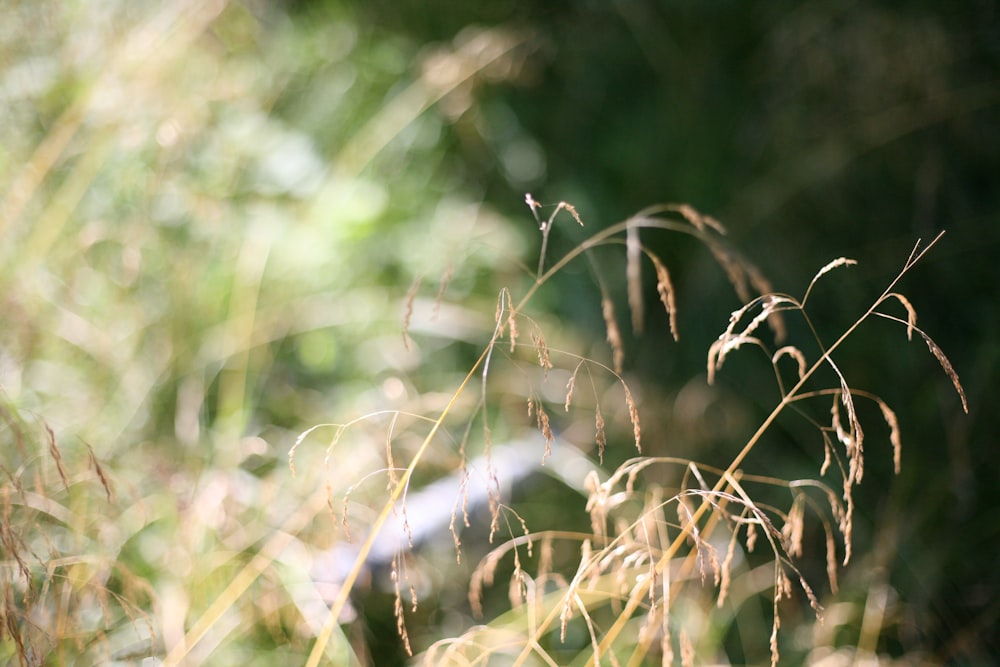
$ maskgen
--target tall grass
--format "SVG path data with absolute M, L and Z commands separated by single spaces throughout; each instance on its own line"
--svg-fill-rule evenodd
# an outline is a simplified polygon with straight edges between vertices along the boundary
M 458 420 L 460 482 L 450 521 L 458 560 L 463 558 L 458 526 L 469 526 L 465 508 L 470 480 L 467 449 L 473 440 L 484 450 L 491 544 L 504 524 L 518 533 L 501 542 L 471 573 L 470 605 L 482 614 L 484 589 L 494 585 L 504 561 L 511 611 L 458 637 L 439 640 L 425 652 L 426 664 L 628 664 L 719 659 L 721 647 L 714 622 L 709 600 L 720 610 L 745 604 L 761 587 L 762 570 L 770 570 L 771 628 L 766 642 L 772 664 L 778 664 L 782 608 L 796 597 L 805 599 L 820 619 L 824 610 L 801 567 L 807 519 L 822 526 L 826 586 L 836 593 L 839 569 L 851 562 L 853 551 L 854 488 L 863 479 L 866 439 L 858 401 L 876 406 L 887 434 L 881 443 L 899 471 L 902 445 L 896 414 L 876 393 L 850 384 L 835 361 L 842 344 L 872 318 L 887 319 L 923 339 L 968 408 L 957 374 L 939 347 L 917 326 L 914 306 L 895 287 L 939 239 L 916 245 L 897 276 L 863 313 L 830 341 L 813 326 L 807 306 L 814 285 L 832 271 L 856 263 L 842 256 L 821 267 L 800 298 L 772 291 L 760 272 L 722 242 L 723 226 L 686 206 L 655 207 L 595 234 L 545 269 L 547 238 L 557 213 L 566 209 L 582 224 L 573 206 L 560 202 L 546 221 L 536 216 L 541 205 L 529 195 L 527 199 L 543 234 L 537 276 L 519 300 L 505 288 L 498 295 L 494 329 L 479 358 L 439 413 L 425 418 L 429 425 L 405 464 L 395 463 L 396 413 L 385 433 L 387 497 L 370 524 L 307 663 L 318 665 L 376 540 L 390 518 L 401 516 L 406 530 L 411 479 L 435 447 L 453 447 L 442 434 L 452 429 L 453 413 L 467 391 L 477 395 L 471 410 Z M 729 357 L 744 348 L 756 348 L 771 367 L 779 400 L 771 412 L 727 461 L 698 461 L 674 457 L 642 456 L 640 410 L 622 370 L 622 337 L 612 298 L 598 280 L 611 360 L 605 361 L 550 347 L 528 307 L 534 294 L 569 263 L 604 245 L 624 245 L 632 328 L 642 329 L 644 289 L 637 264 L 645 254 L 656 274 L 656 288 L 677 337 L 673 289 L 666 266 L 640 241 L 640 231 L 665 230 L 695 235 L 711 250 L 743 299 L 752 286 L 760 292 L 738 309 L 708 351 L 707 376 L 710 383 Z M 591 531 L 533 530 L 503 501 L 490 455 L 497 418 L 489 417 L 497 355 L 514 364 L 524 363 L 523 348 L 543 373 L 529 381 L 522 394 L 540 433 L 537 456 L 544 465 L 556 441 L 548 411 L 554 407 L 539 394 L 557 360 L 566 360 L 569 372 L 561 408 L 568 413 L 574 406 L 578 379 L 585 376 L 597 396 L 601 382 L 617 384 L 637 455 L 606 474 L 593 469 L 584 478 Z M 740 467 L 780 416 L 792 410 L 815 426 L 817 477 L 785 480 Z M 391 567 L 399 634 L 410 653 L 406 609 L 419 606 L 411 583 L 409 600 L 404 602 L 405 545 L 401 545 Z M 784 317 L 800 317 L 812 333 L 813 357 L 801 345 L 784 341 Z M 591 404 L 599 460 L 608 444 L 604 408 L 597 399 Z M 781 506 L 757 502 L 759 487 L 783 489 L 787 498 Z M 676 487 L 659 482 L 658 467 L 682 470 Z M 335 458 L 339 442 L 354 424 L 339 424 L 327 452 Z M 578 555 L 556 565 L 552 553 L 564 542 Z M 769 564 L 748 565 L 755 551 L 767 551 Z M 824 369 L 835 382 L 825 386 Z
M 785 660 L 846 644 L 830 633 L 801 648 L 811 622 L 800 612 L 841 588 L 842 566 L 869 547 L 853 541 L 856 488 L 873 441 L 901 466 L 902 439 L 891 406 L 840 373 L 842 343 L 877 317 L 924 341 L 962 395 L 958 377 L 894 282 L 855 320 L 833 335 L 811 324 L 814 283 L 849 278 L 843 258 L 824 266 L 799 298 L 774 292 L 764 273 L 732 248 L 720 223 L 684 205 L 655 207 L 599 231 L 569 202 L 545 205 L 528 195 L 524 215 L 509 221 L 456 186 L 463 177 L 441 145 L 472 106 L 477 85 L 516 79 L 532 44 L 529 33 L 477 28 L 426 51 L 361 29 L 348 13 L 299 27 L 236 3 L 174 1 L 136 10 L 131 3 L 50 7 L 18 1 L 3 9 L 0 159 L 1 302 L 6 316 L 0 335 L 0 587 L 0 660 L 23 664 L 387 664 L 408 653 L 430 664 L 559 664 Z M 776 389 L 773 411 L 717 461 L 665 455 L 674 444 L 657 442 L 659 410 L 628 367 L 631 334 L 654 335 L 653 308 L 662 308 L 666 339 L 685 336 L 673 267 L 648 244 L 653 235 L 677 233 L 698 239 L 745 303 L 708 348 L 707 376 L 731 372 L 737 351 L 756 350 Z M 747 465 L 779 420 L 794 416 L 815 428 L 816 479 L 783 479 Z M 605 329 L 594 341 L 551 311 L 564 295 L 555 284 L 568 279 Z M 881 619 L 874 610 L 848 645 L 857 653 L 877 651 Z M 532 216 L 539 227 L 538 258 L 524 259 Z M 785 341 L 788 319 L 798 318 L 812 337 Z M 932 244 L 915 249 L 898 276 L 908 273 Z

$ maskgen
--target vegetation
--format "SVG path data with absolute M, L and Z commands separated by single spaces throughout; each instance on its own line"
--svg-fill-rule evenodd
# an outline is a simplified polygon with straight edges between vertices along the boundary
M 935 339 L 949 328 L 924 314 L 948 283 L 919 280 L 952 236 L 916 233 L 893 245 L 894 269 L 883 281 L 883 253 L 861 252 L 858 268 L 832 242 L 806 274 L 777 229 L 771 251 L 688 205 L 660 205 L 605 225 L 623 157 L 595 147 L 603 184 L 588 192 L 589 171 L 573 182 L 560 127 L 533 136 L 550 123 L 576 124 L 553 100 L 546 116 L 532 101 L 547 62 L 569 63 L 555 17 L 543 13 L 502 24 L 503 3 L 484 26 L 454 10 L 431 27 L 405 2 L 393 13 L 336 4 L 292 6 L 178 2 L 7 6 L 0 31 L 0 177 L 4 326 L 0 333 L 1 657 L 12 664 L 565 664 L 784 663 L 976 660 L 990 649 L 970 635 L 945 642 L 920 635 L 928 606 L 895 555 L 907 548 L 906 523 L 873 519 L 924 492 L 904 471 L 921 468 L 921 425 L 945 421 L 953 443 L 964 430 L 946 416 L 969 406 L 958 372 Z M 974 85 L 940 105 L 941 113 L 990 107 L 990 92 Z M 648 166 L 639 163 L 634 185 L 615 206 L 652 193 Z M 916 338 L 936 359 L 925 364 L 905 345 Z M 906 44 L 914 24 L 899 20 L 895 34 Z M 588 109 L 583 85 L 565 103 Z M 656 150 L 629 139 L 622 155 Z M 567 202 L 523 194 L 540 188 Z M 975 300 L 989 289 L 977 284 L 964 296 Z M 989 627 L 988 604 L 973 619 Z M 922 382 L 935 362 L 945 374 Z M 977 394 L 991 375 L 975 373 Z

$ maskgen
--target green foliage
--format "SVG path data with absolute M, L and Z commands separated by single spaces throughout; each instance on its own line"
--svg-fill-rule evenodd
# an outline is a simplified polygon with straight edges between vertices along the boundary
M 33 569 L 67 554 L 95 559 L 121 582 L 143 582 L 143 593 L 119 605 L 135 617 L 152 617 L 141 637 L 154 656 L 174 647 L 276 529 L 290 521 L 308 524 L 324 503 L 310 502 L 322 465 L 293 482 L 283 461 L 298 432 L 332 414 L 362 412 L 411 392 L 404 374 L 416 357 L 400 336 L 404 289 L 426 271 L 445 272 L 431 257 L 454 256 L 449 287 L 457 294 L 480 290 L 493 279 L 497 247 L 516 254 L 520 241 L 493 213 L 469 196 L 441 138 L 448 118 L 431 104 L 475 79 L 491 62 L 510 69 L 490 74 L 495 80 L 517 72 L 506 52 L 517 47 L 517 37 L 488 31 L 466 35 L 473 47 L 442 47 L 426 73 L 412 67 L 418 46 L 363 28 L 347 9 L 293 25 L 276 7 L 256 14 L 240 4 L 171 2 L 142 8 L 132 3 L 47 7 L 25 2 L 4 7 L 2 113 L 3 255 L 0 285 L 8 324 L 0 335 L 0 381 L 17 413 L 37 414 L 52 432 L 53 448 L 77 460 L 90 450 L 105 465 L 115 500 L 83 494 L 82 525 L 71 525 L 57 552 L 34 552 Z M 230 604 L 249 634 L 239 640 L 263 660 L 279 659 L 304 629 L 285 617 L 292 602 L 285 587 L 308 570 L 292 563 L 290 580 L 251 581 Z M 120 614 L 65 631 L 67 640 L 99 643 L 105 657 L 123 650 Z M 10 492 L 38 454 L 13 449 L 5 441 Z M 463 359 L 455 347 L 441 343 L 437 371 L 447 374 Z M 35 621 L 39 636 L 56 638 L 33 651 L 60 650 L 59 626 Z M 54 502 L 62 502 L 57 484 L 32 491 Z M 116 535 L 97 549 L 90 526 Z M 34 573 L 26 585 L 53 590 L 48 577 Z M 19 631 L 31 636 L 30 609 L 8 616 L 28 624 Z M 360 446 L 354 461 L 363 468 L 375 454 Z M 32 535 L 28 518 L 12 536 Z M 342 467 L 344 486 L 359 476 Z M 43 596 L 30 608 L 42 610 L 52 599 Z

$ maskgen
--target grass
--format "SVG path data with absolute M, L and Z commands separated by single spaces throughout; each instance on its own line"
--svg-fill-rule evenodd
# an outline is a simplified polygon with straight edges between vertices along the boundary
M 883 448 L 898 471 L 903 444 L 893 408 L 840 372 L 844 342 L 878 319 L 924 341 L 965 402 L 958 376 L 896 285 L 938 240 L 916 247 L 895 280 L 840 332 L 821 331 L 811 318 L 817 281 L 849 281 L 850 259 L 833 259 L 797 297 L 775 292 L 762 271 L 731 247 L 719 222 L 686 205 L 657 206 L 599 230 L 569 202 L 545 205 L 528 194 L 523 217 L 507 219 L 455 186 L 462 176 L 442 147 L 483 82 L 516 81 L 530 38 L 513 30 L 470 30 L 428 53 L 364 30 L 348 13 L 296 28 L 233 3 L 167 3 L 146 14 L 121 6 L 58 11 L 15 2 L 0 47 L 12 71 L 2 88 L 3 303 L 10 321 L 0 334 L 2 608 L 0 658 L 13 664 L 393 664 L 414 658 L 429 664 L 636 664 L 715 661 L 747 664 L 875 655 L 890 618 L 887 586 L 855 605 L 843 566 L 875 549 L 854 539 L 855 490 L 864 477 L 866 448 Z M 654 394 L 629 368 L 629 341 L 636 335 L 684 338 L 678 275 L 649 242 L 662 233 L 692 236 L 713 256 L 742 305 L 708 349 L 706 376 L 759 371 L 774 378 L 774 404 L 755 430 L 727 431 L 720 458 L 669 455 Z M 808 424 L 817 475 L 787 479 L 755 466 L 777 425 Z M 556 314 L 567 296 L 592 304 L 605 333 L 592 340 Z M 534 217 L 540 239 L 526 236 Z M 736 360 L 750 352 L 759 366 Z
M 513 569 L 507 572 L 512 611 L 459 637 L 441 640 L 426 651 L 426 664 L 485 664 L 492 659 L 514 664 L 645 664 L 651 659 L 670 665 L 678 653 L 683 663 L 719 650 L 712 630 L 671 614 L 688 596 L 700 601 L 705 618 L 713 615 L 706 605 L 706 588 L 714 590 L 715 606 L 723 608 L 740 578 L 759 578 L 759 568 L 771 567 L 772 619 L 769 646 L 771 664 L 778 664 L 782 604 L 799 593 L 821 617 L 821 603 L 797 563 L 802 556 L 806 516 L 811 514 L 823 526 L 827 586 L 836 592 L 839 568 L 852 561 L 854 489 L 863 479 L 865 434 L 856 401 L 873 402 L 884 420 L 895 467 L 898 473 L 902 445 L 895 412 L 875 394 L 850 385 L 834 359 L 842 344 L 872 317 L 884 318 L 921 337 L 953 383 L 965 408 L 965 395 L 954 369 L 932 339 L 916 326 L 916 311 L 895 286 L 936 242 L 916 246 L 897 277 L 873 303 L 830 344 L 812 326 L 806 306 L 814 284 L 831 271 L 855 263 L 838 257 L 818 271 L 801 299 L 768 291 L 734 312 L 726 328 L 709 349 L 707 365 L 709 383 L 730 355 L 747 346 L 761 350 L 771 366 L 781 401 L 725 466 L 670 457 L 636 457 L 625 462 L 604 479 L 595 469 L 585 477 L 592 531 L 575 533 L 553 530 L 531 532 L 521 520 L 514 523 L 524 532 L 493 550 L 473 572 L 470 602 L 481 613 L 483 588 L 494 584 L 501 561 L 511 559 Z M 318 664 L 325 646 L 373 543 L 389 517 L 405 512 L 409 482 L 465 391 L 480 389 L 472 420 L 480 420 L 488 472 L 492 437 L 487 408 L 498 349 L 512 362 L 519 346 L 531 350 L 546 379 L 556 356 L 570 358 L 574 366 L 565 389 L 564 410 L 570 411 L 581 368 L 614 379 L 620 386 L 636 452 L 641 453 L 641 428 L 636 401 L 621 373 L 622 341 L 610 295 L 601 291 L 612 365 L 548 347 L 542 333 L 533 331 L 528 345 L 520 339 L 520 328 L 537 326 L 526 311 L 532 295 L 568 263 L 600 246 L 624 244 L 633 326 L 641 326 L 641 286 L 633 262 L 645 252 L 657 274 L 657 288 L 677 336 L 667 268 L 638 241 L 640 229 L 664 229 L 694 234 L 710 247 L 741 294 L 751 285 L 767 286 L 760 273 L 721 243 L 719 223 L 708 224 L 688 206 L 652 209 L 596 234 L 543 271 L 545 256 L 540 257 L 537 277 L 516 306 L 509 290 L 500 291 L 495 328 L 481 355 L 433 423 L 400 475 L 387 460 L 389 496 L 373 521 L 307 664 Z M 743 471 L 740 466 L 782 414 L 793 410 L 814 425 L 822 441 L 817 478 L 784 480 Z M 820 354 L 811 361 L 798 346 L 767 344 L 759 329 L 767 321 L 779 343 L 784 331 L 782 319 L 793 314 L 805 320 Z M 543 465 L 555 441 L 548 414 L 535 389 L 527 388 L 528 415 L 536 417 Z M 552 568 L 553 542 L 575 543 L 580 558 L 561 571 Z M 785 489 L 790 499 L 784 507 L 757 503 L 753 489 L 761 486 Z M 677 489 L 649 481 L 655 467 L 675 467 L 684 471 Z M 397 560 L 393 560 L 397 617 L 402 640 L 409 647 Z M 492 490 L 490 496 L 491 543 L 503 518 L 512 512 Z M 734 563 L 743 563 L 763 543 L 773 565 L 735 572 Z M 594 417 L 599 459 L 606 445 L 605 421 L 599 404 Z M 543 254 L 555 214 L 573 208 L 561 202 L 541 225 Z M 575 652 L 564 645 L 572 624 L 587 641 Z M 821 370 L 833 371 L 833 387 L 812 388 Z M 467 425 L 461 451 L 462 489 L 467 492 L 466 452 Z M 815 419 L 813 404 L 828 405 L 828 424 Z M 902 306 L 904 318 L 888 312 L 892 305 Z M 453 532 L 462 500 L 451 515 Z M 534 212 L 540 205 L 529 195 L 527 201 Z M 793 361 L 791 374 L 782 360 Z M 830 471 L 839 482 L 825 481 Z M 525 563 L 537 559 L 534 572 Z M 681 219 L 660 217 L 665 211 Z

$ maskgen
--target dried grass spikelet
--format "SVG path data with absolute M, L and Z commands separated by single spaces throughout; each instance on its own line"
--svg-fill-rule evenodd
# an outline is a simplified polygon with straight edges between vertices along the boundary
M 552 431 L 549 417 L 540 401 L 535 403 L 534 408 L 536 419 L 536 423 L 538 428 L 541 432 L 545 441 L 545 449 L 541 461 L 543 466 L 551 453 L 551 447 L 554 441 L 554 435 Z
M 529 577 L 524 571 L 521 565 L 519 554 L 517 549 L 513 549 L 514 570 L 510 577 L 508 584 L 508 599 L 512 609 L 518 609 L 522 607 L 528 598 Z
M 773 611 L 772 631 L 770 637 L 769 642 L 771 657 L 771 667 L 777 667 L 780 657 L 778 642 L 778 635 L 781 625 L 779 609 L 779 605 L 780 601 L 791 595 L 791 585 L 787 576 L 780 567 L 780 563 L 775 562 L 776 572 L 774 587 L 774 594 L 772 599 Z
M 634 443 L 635 447 L 638 452 L 642 452 L 641 443 L 641 429 L 638 412 L 635 401 L 627 384 L 623 380 L 622 384 L 624 391 L 625 399 L 629 414 L 629 418 L 633 428 Z
M 622 373 L 624 359 L 624 346 L 622 336 L 615 315 L 615 310 L 613 302 L 609 296 L 602 291 L 602 313 L 606 327 L 606 338 L 612 349 L 613 366 L 615 373 L 620 374 Z
M 497 569 L 506 551 L 501 548 L 492 549 L 474 570 L 470 578 L 468 600 L 474 617 L 479 618 L 483 616 L 482 600 L 484 589 L 493 585 Z
M 844 541 L 845 553 L 842 563 L 845 566 L 849 564 L 853 554 L 853 518 L 854 508 L 853 487 L 847 480 L 846 475 L 843 482 L 843 492 L 842 497 L 845 505 L 840 530 Z
M 849 466 L 847 477 L 847 482 L 853 484 L 860 483 L 863 476 L 863 450 L 864 432 L 857 417 L 852 394 L 844 379 L 834 364 L 841 381 L 841 390 L 834 395 L 833 405 L 831 409 L 831 425 L 839 440 L 845 447 L 847 453 Z M 848 429 L 844 428 L 840 418 L 839 404 L 842 403 L 847 413 L 848 421 Z
M 965 393 L 957 373 L 944 353 L 937 345 L 927 334 L 920 330 L 916 329 L 921 335 L 928 347 L 952 382 L 961 400 L 964 412 L 968 414 L 968 405 Z
M 883 300 L 891 297 L 894 298 L 903 306 L 907 313 L 907 339 L 912 341 L 912 333 L 916 327 L 917 317 L 916 311 L 910 301 L 902 294 L 894 292 L 887 293 Z
M 709 348 L 707 367 L 708 382 L 713 384 L 716 371 L 722 367 L 725 359 L 730 352 L 737 350 L 745 344 L 763 345 L 759 338 L 752 336 L 764 321 L 768 321 L 772 315 L 787 307 L 800 308 L 798 302 L 787 296 L 769 294 L 752 300 L 737 310 L 731 313 L 729 322 L 725 330 Z M 761 309 L 746 325 L 741 331 L 737 332 L 736 327 L 740 324 L 747 313 L 759 305 Z
M 501 503 L 500 482 L 492 456 L 492 449 L 491 432 L 488 426 L 484 422 L 484 453 L 486 468 L 487 501 L 490 518 L 488 540 L 491 545 L 500 526 L 500 513 Z
M 591 529 L 595 537 L 602 538 L 606 536 L 608 513 L 611 505 L 610 498 L 610 488 L 608 483 L 601 484 L 597 471 L 592 469 L 585 477 L 584 486 L 589 495 L 585 509 L 591 519 Z
M 583 362 L 580 362 L 575 368 L 568 381 L 566 387 L 566 395 L 564 403 L 564 409 L 567 413 L 570 408 L 575 391 L 576 376 Z
M 598 446 L 599 462 L 603 464 L 603 454 L 606 448 L 607 443 L 605 427 L 605 422 L 599 406 L 595 407 L 595 442 Z
M 746 260 L 742 260 L 744 268 L 755 291 L 760 295 L 766 297 L 775 297 L 771 283 L 764 275 L 757 266 Z M 785 340 L 787 333 L 781 308 L 776 308 L 769 311 L 767 317 L 767 323 L 773 334 L 774 340 L 780 343 Z M 786 302 L 791 302 L 799 305 L 789 298 Z
M 53 430 L 43 421 L 42 425 L 47 437 L 49 449 L 49 453 L 55 463 L 61 481 L 65 489 L 69 489 L 69 484 L 67 472 L 64 465 L 62 454 L 57 444 Z
M 826 264 L 816 273 L 810 282 L 804 295 L 802 301 L 803 307 L 806 302 L 814 286 L 821 277 L 833 269 L 843 266 L 852 266 L 858 263 L 854 260 L 843 257 L 839 257 Z
M 829 469 L 835 457 L 835 453 L 833 444 L 826 430 L 821 430 L 824 446 L 824 457 L 820 467 L 819 476 L 825 476 Z
M 825 538 L 826 570 L 831 592 L 836 595 L 839 589 L 837 572 L 838 566 L 836 552 L 836 540 L 830 524 L 824 520 L 823 525 L 825 533 Z
M 854 484 L 860 481 L 863 471 L 863 453 L 858 444 L 857 434 L 852 423 L 850 432 L 845 431 L 840 419 L 840 404 L 843 400 L 844 395 L 850 396 L 850 392 L 843 388 L 838 392 L 834 392 L 833 399 L 833 404 L 830 408 L 831 420 L 831 428 L 837 435 L 837 439 L 847 448 L 848 468 L 845 472 L 841 466 L 841 472 L 843 476 L 843 497 L 846 508 L 839 532 L 844 536 L 844 566 L 851 560 L 851 541 L 854 530 Z M 853 410 L 854 404 L 851 400 L 849 410 Z
M 912 337 L 912 331 L 916 331 L 923 339 L 931 352 L 935 357 L 951 381 L 961 400 L 964 412 L 968 414 L 968 405 L 966 396 L 958 375 L 948 358 L 936 343 L 926 333 L 916 326 L 916 314 L 909 302 L 903 297 L 894 293 L 888 293 L 885 298 L 893 296 L 903 304 L 907 311 L 907 318 L 905 322 L 896 317 L 874 310 L 874 314 L 887 319 L 906 324 L 908 337 Z
M 806 580 L 803 574 L 793 565 L 789 564 L 789 566 L 796 575 L 798 579 L 799 586 L 809 602 L 811 607 L 817 615 L 820 621 L 822 621 L 822 616 L 823 608 L 811 587 Z M 789 582 L 789 589 L 791 585 Z
M 731 585 L 732 577 L 732 567 L 736 554 L 736 549 L 738 542 L 738 530 L 739 522 L 732 531 L 727 546 L 726 554 L 720 568 L 719 589 L 716 607 L 722 608 L 727 597 Z M 745 518 L 745 510 L 741 516 L 741 520 Z
M 773 605 L 774 614 L 770 644 L 771 648 L 771 661 L 772 667 L 776 667 L 780 658 L 777 642 L 777 635 L 781 625 L 778 605 L 781 600 L 792 598 L 792 584 L 791 580 L 782 567 L 782 561 L 775 561 L 776 572 L 774 588 Z M 800 588 L 806 596 L 820 621 L 822 609 L 813 591 L 804 578 L 801 572 L 793 565 L 786 562 L 786 564 L 797 576 Z
M 601 413 L 600 403 L 595 394 L 595 442 L 598 447 L 599 462 L 603 462 L 603 454 L 607 444 L 604 419 Z M 564 405 L 564 409 L 568 412 L 575 394 L 576 384 L 576 379 L 580 369 L 584 363 L 582 360 L 575 368 L 568 381 L 566 387 L 566 395 Z
M 525 194 L 525 202 L 528 206 L 542 233 L 542 242 L 539 254 L 539 260 L 537 270 L 537 279 L 541 279 L 545 265 L 545 260 L 549 237 L 553 224 L 554 220 L 560 211 L 564 210 L 568 211 L 575 220 L 582 226 L 584 225 L 583 221 L 574 206 L 566 202 L 562 201 L 558 203 L 551 214 L 547 219 L 543 219 L 539 214 L 542 205 L 534 199 L 530 193 Z
M 883 417 L 890 429 L 890 441 L 893 451 L 894 470 L 895 474 L 901 473 L 901 452 L 902 448 L 900 432 L 897 416 L 893 410 L 880 398 L 876 396 L 874 399 L 879 407 Z
M 849 547 L 851 529 L 849 516 L 833 489 L 817 480 L 799 480 L 791 483 L 790 487 L 798 487 L 809 486 L 819 489 L 824 495 L 833 518 L 838 523 L 837 527 Z M 832 592 L 836 593 L 838 588 L 836 546 L 836 540 L 833 527 L 821 511 L 817 510 L 816 514 L 820 517 L 826 537 L 826 569 Z M 802 493 L 800 497 L 808 500 L 808 496 Z
M 794 557 L 801 557 L 802 553 L 802 546 L 804 530 L 804 506 L 801 500 L 804 497 L 800 495 L 795 498 L 789 511 L 782 527 L 782 536 L 784 540 L 785 549 L 789 556 Z
M 495 313 L 495 321 L 498 326 L 495 339 L 499 339 L 502 335 L 505 328 L 508 333 L 511 354 L 515 351 L 517 339 L 519 334 L 516 316 L 516 312 L 514 308 L 510 291 L 506 288 L 502 288 L 497 303 Z M 501 323 L 501 318 L 506 314 L 506 321 Z
M 397 633 L 403 643 L 404 649 L 409 657 L 413 655 L 405 622 L 405 618 L 401 592 L 400 581 L 401 577 L 400 572 L 400 554 L 396 553 L 391 562 L 391 569 L 390 576 L 393 583 L 394 593 L 394 615 L 396 622 Z M 414 587 L 411 584 L 410 589 L 412 604 L 412 611 L 416 611 L 416 596 Z
M 692 522 L 693 513 L 682 497 L 678 509 L 679 519 L 681 512 L 680 504 L 684 504 L 684 512 L 688 514 L 688 519 L 687 523 L 690 527 L 690 533 L 697 552 L 697 560 L 703 585 L 709 570 L 712 574 L 713 585 L 719 586 L 721 582 L 721 566 L 715 546 L 709 541 L 703 537 L 696 523 Z M 704 491 L 692 491 L 688 493 L 702 498 L 703 502 L 709 502 L 717 513 L 726 517 L 725 512 L 717 502 L 717 498 L 740 501 L 734 496 L 720 492 Z M 685 527 L 682 519 L 682 529 Z
M 757 542 L 758 537 L 757 522 L 753 521 L 746 522 L 746 532 L 745 545 L 748 553 L 753 553 Z
M 709 385 L 714 384 L 715 375 L 722 366 L 726 358 L 730 352 L 740 349 L 744 344 L 751 344 L 759 346 L 763 346 L 762 341 L 755 337 L 742 334 L 738 334 L 724 339 L 720 338 L 713 342 L 709 349 L 707 367 L 707 381 Z
M 677 311 L 675 297 L 675 292 L 669 272 L 659 257 L 651 253 L 647 253 L 653 263 L 657 279 L 657 283 L 656 287 L 661 301 L 668 316 L 670 332 L 676 342 L 679 338 L 677 320 Z
M 544 377 L 546 377 L 549 370 L 553 368 L 548 347 L 542 333 L 539 329 L 536 328 L 532 331 L 530 336 L 538 358 L 539 365 L 543 370 Z
M 565 641 L 568 625 L 574 614 L 574 609 L 579 602 L 578 591 L 584 583 L 592 580 L 595 575 L 592 566 L 594 558 L 592 545 L 590 539 L 584 539 L 581 544 L 580 557 L 577 570 L 563 594 L 560 615 L 560 641 Z M 585 608 L 581 603 L 579 607 L 585 612 Z
M 638 227 L 630 225 L 626 229 L 626 275 L 627 297 L 630 312 L 633 332 L 641 333 L 644 326 L 644 304 L 642 284 L 641 266 L 642 248 L 640 240 Z
M 729 282 L 736 292 L 741 302 L 751 301 L 750 283 L 742 264 L 732 250 L 716 241 L 708 244 L 709 249 L 716 261 L 722 268 Z
M 777 366 L 778 361 L 785 356 L 789 356 L 796 360 L 797 364 L 797 373 L 800 381 L 806 372 L 808 367 L 805 357 L 802 352 L 795 346 L 788 345 L 780 348 L 772 355 L 772 365 Z
M 701 213 L 691 206 L 687 204 L 680 204 L 669 208 L 677 211 L 683 217 L 693 226 L 700 231 L 705 232 L 706 228 L 710 228 L 721 235 L 726 235 L 727 231 L 719 221 L 712 217 Z
M 456 563 L 461 565 L 462 559 L 462 543 L 457 526 L 459 511 L 461 511 L 462 523 L 465 528 L 469 528 L 471 526 L 468 508 L 468 502 L 469 498 L 468 491 L 470 476 L 464 457 L 464 452 L 461 464 L 459 493 L 456 497 L 452 510 L 449 526 L 449 530 L 452 536 L 456 554 Z
M 753 264 L 736 253 L 731 249 L 717 242 L 709 242 L 708 247 L 726 275 L 728 280 L 735 290 L 740 301 L 748 303 L 755 299 L 751 295 L 751 286 L 761 298 L 772 294 L 772 286 L 761 271 Z M 766 318 L 776 341 L 782 341 L 787 336 L 783 318 L 780 310 L 776 309 L 767 313 Z
M 92 447 L 88 444 L 86 444 L 88 451 L 88 464 L 94 471 L 97 476 L 100 483 L 106 494 L 106 498 L 108 502 L 113 502 L 115 498 L 115 494 L 110 481 L 96 456 Z
M 584 223 L 576 208 L 572 205 L 566 202 L 560 202 L 558 203 L 557 209 L 561 208 L 567 210 L 578 224 L 582 227 Z

